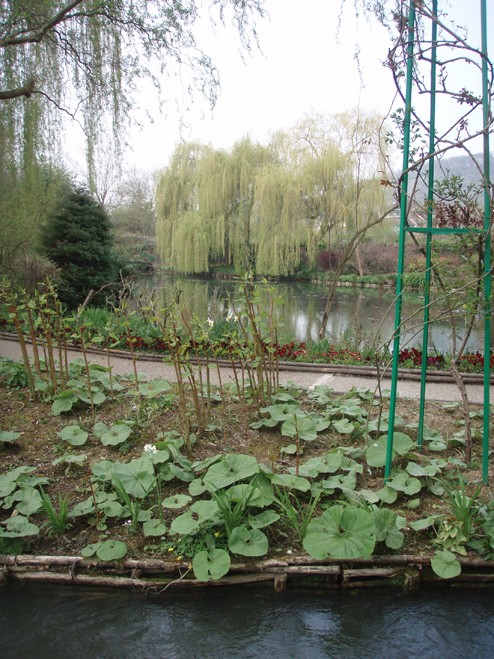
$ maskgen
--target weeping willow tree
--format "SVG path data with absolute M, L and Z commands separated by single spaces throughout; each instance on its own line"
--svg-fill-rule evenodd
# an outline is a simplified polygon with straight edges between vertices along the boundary
M 318 115 L 311 117 L 307 117 L 288 132 L 278 132 L 273 140 L 290 175 L 290 193 L 287 197 L 285 213 L 298 212 L 297 232 L 301 247 L 305 250 L 309 269 L 315 266 L 317 254 L 322 246 L 331 246 L 337 239 L 338 231 L 345 225 L 352 178 L 351 161 L 348 155 L 335 138 L 334 118 Z M 264 205 L 268 207 L 269 197 Z
M 201 47 L 195 27 L 203 11 L 208 10 L 211 21 L 231 22 L 236 26 L 243 44 L 248 49 L 256 38 L 254 18 L 263 15 L 263 0 L 210 0 L 205 4 L 195 0 L 182 2 L 154 0 L 0 0 L 0 146 L 2 154 L 0 189 L 2 195 L 0 221 L 0 237 L 13 236 L 1 257 L 11 261 L 14 253 L 29 247 L 34 243 L 41 210 L 31 201 L 38 198 L 45 182 L 39 182 L 39 167 L 50 160 L 60 162 L 59 152 L 64 118 L 78 119 L 85 132 L 90 188 L 94 187 L 99 144 L 110 141 L 118 157 L 118 146 L 133 109 L 141 104 L 137 84 L 144 79 L 152 80 L 157 98 L 164 102 L 166 89 L 163 81 L 179 74 L 187 89 L 204 94 L 213 105 L 219 90 L 219 79 L 213 63 Z
M 305 228 L 303 220 L 303 212 L 300 191 L 291 172 L 281 165 L 267 166 L 261 171 L 256 184 L 256 201 L 254 217 L 254 222 L 256 254 L 256 270 L 262 274 L 278 276 L 287 276 L 295 272 L 300 262 L 300 248 L 304 238 Z
M 247 139 L 240 141 L 228 152 L 195 144 L 183 144 L 177 147 L 169 166 L 161 175 L 157 190 L 158 235 L 162 259 L 166 267 L 183 272 L 205 272 L 213 262 L 234 266 L 237 273 L 249 270 L 263 275 L 291 276 L 300 268 L 303 257 L 313 269 L 319 248 L 335 243 L 340 245 L 356 233 L 361 237 L 379 214 L 382 196 L 376 176 L 379 158 L 375 151 L 381 149 L 380 139 L 369 131 L 374 120 L 362 119 L 360 143 L 355 143 L 357 132 L 346 116 L 331 118 L 328 126 L 322 118 L 307 119 L 290 131 L 277 133 L 266 148 Z
M 345 113 L 337 116 L 340 147 L 347 153 L 351 174 L 347 195 L 344 222 L 340 223 L 339 240 L 342 254 L 329 285 L 328 295 L 319 330 L 320 339 L 325 336 L 328 322 L 339 278 L 349 260 L 355 255 L 361 272 L 359 248 L 366 235 L 381 224 L 397 208 L 397 204 L 390 205 L 381 182 L 380 176 L 389 166 L 385 141 L 382 138 L 382 119 L 376 115 L 364 114 L 357 110 L 354 114 Z
M 203 218 L 199 213 L 199 190 L 201 161 L 213 150 L 209 147 L 190 143 L 183 143 L 176 148 L 168 168 L 161 175 L 158 181 L 156 197 L 157 233 L 160 256 L 166 268 L 188 273 L 208 271 L 209 243 Z M 194 234 L 201 237 L 193 240 Z
M 225 176 L 227 200 L 229 204 L 226 243 L 226 262 L 234 267 L 237 272 L 256 271 L 256 231 L 253 214 L 256 197 L 256 181 L 263 168 L 273 164 L 277 160 L 273 150 L 245 138 L 234 145 L 228 161 L 227 171 Z
M 216 150 L 209 146 L 194 144 L 181 144 L 176 148 L 169 165 L 159 177 L 156 196 L 157 230 L 160 255 L 165 267 L 186 273 L 208 272 L 210 263 L 233 265 L 239 272 L 253 267 L 252 226 L 252 211 L 255 201 L 255 179 L 262 164 L 271 160 L 272 156 L 268 149 L 245 139 L 234 145 L 231 152 Z

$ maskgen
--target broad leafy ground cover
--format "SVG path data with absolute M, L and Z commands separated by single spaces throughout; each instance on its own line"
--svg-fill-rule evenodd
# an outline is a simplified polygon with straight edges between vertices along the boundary
M 423 451 L 416 444 L 418 402 L 400 399 L 396 422 L 394 470 L 386 485 L 383 477 L 386 443 L 388 403 L 358 388 L 340 397 L 324 386 L 309 392 L 284 386 L 259 405 L 248 390 L 224 386 L 201 398 L 208 424 L 198 424 L 197 392 L 191 391 L 162 380 L 143 382 L 115 377 L 102 366 L 90 366 L 91 392 L 82 361 L 71 364 L 68 387 L 33 402 L 25 385 L 22 365 L 5 359 L 0 364 L 0 554 L 85 555 L 102 561 L 128 557 L 156 557 L 190 562 L 196 578 L 207 581 L 225 575 L 232 561 L 261 557 L 308 554 L 317 559 L 369 557 L 375 554 L 402 553 L 431 556 L 434 571 L 446 578 L 459 574 L 458 556 L 494 557 L 494 509 L 491 486 L 480 486 L 480 434 L 482 411 L 471 408 L 475 432 L 473 461 L 468 465 L 463 462 L 463 423 L 457 405 L 428 401 Z

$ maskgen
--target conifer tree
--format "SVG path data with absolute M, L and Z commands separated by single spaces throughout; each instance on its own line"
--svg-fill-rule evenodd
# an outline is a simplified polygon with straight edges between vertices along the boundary
M 50 215 L 42 232 L 41 241 L 43 254 L 60 269 L 57 286 L 59 297 L 70 309 L 82 303 L 92 288 L 96 293 L 103 285 L 116 281 L 117 266 L 113 251 L 113 241 L 110 229 L 110 220 L 106 212 L 91 196 L 88 191 L 82 188 L 69 188 L 57 210 Z M 105 301 L 101 293 L 92 298 L 92 303 L 101 304 Z

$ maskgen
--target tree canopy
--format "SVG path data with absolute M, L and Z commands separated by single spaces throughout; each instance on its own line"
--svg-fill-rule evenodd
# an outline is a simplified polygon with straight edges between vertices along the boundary
M 9 155 L 16 154 L 18 160 L 27 149 L 54 149 L 59 132 L 60 110 L 81 118 L 88 141 L 88 159 L 91 164 L 95 142 L 102 132 L 113 130 L 114 135 L 118 135 L 130 111 L 139 100 L 135 94 L 137 81 L 147 78 L 154 83 L 156 94 L 163 98 L 163 78 L 180 70 L 191 89 L 202 91 L 214 104 L 219 86 L 217 70 L 196 39 L 194 27 L 200 16 L 199 3 L 195 0 L 180 2 L 165 0 L 5 0 L 0 3 L 0 136 L 9 142 Z M 255 36 L 254 17 L 263 15 L 262 0 L 209 0 L 211 21 L 233 19 L 247 48 Z
M 34 208 L 30 200 L 45 197 L 46 185 L 42 173 L 49 161 L 58 161 L 63 132 L 63 117 L 73 117 L 82 125 L 87 141 L 87 155 L 90 189 L 96 189 L 97 145 L 104 138 L 117 158 L 120 140 L 134 107 L 142 103 L 138 87 L 145 78 L 153 83 L 156 97 L 168 101 L 166 80 L 178 75 L 191 94 L 202 93 L 214 104 L 219 86 L 217 70 L 196 36 L 196 25 L 207 15 L 212 22 L 230 22 L 234 24 L 246 49 L 256 42 L 255 19 L 264 15 L 263 0 L 209 0 L 205 4 L 194 0 L 0 0 L 0 188 L 1 194 L 0 237 L 8 236 L 7 247 L 2 250 L 0 268 L 11 267 L 21 250 L 32 248 L 43 208 Z
M 326 120 L 322 117 L 308 117 L 292 129 L 276 133 L 267 147 L 246 138 L 235 144 L 230 151 L 218 150 L 206 145 L 185 143 L 178 146 L 168 166 L 158 180 L 156 206 L 161 257 L 166 267 L 185 273 L 206 272 L 215 262 L 234 267 L 237 272 L 252 270 L 264 275 L 289 276 L 298 270 L 304 258 L 312 268 L 322 246 L 342 245 L 357 232 L 361 238 L 366 230 L 383 217 L 384 194 L 379 182 L 379 169 L 384 167 L 385 146 L 381 138 L 381 121 L 379 117 L 355 114 L 352 122 L 348 113 Z

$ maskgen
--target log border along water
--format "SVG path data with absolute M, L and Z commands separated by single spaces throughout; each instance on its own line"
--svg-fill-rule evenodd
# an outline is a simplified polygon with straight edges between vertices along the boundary
M 311 588 L 335 590 L 358 589 L 386 586 L 408 590 L 416 590 L 423 586 L 483 588 L 494 588 L 494 561 L 475 559 L 458 558 L 462 568 L 461 574 L 451 579 L 439 578 L 432 570 L 429 557 L 410 555 L 373 556 L 367 559 L 329 559 L 325 561 L 316 561 L 307 556 L 300 556 L 232 564 L 229 574 L 219 579 L 205 582 L 193 578 L 191 563 L 175 561 L 163 561 L 156 559 L 128 560 L 107 562 L 89 560 L 79 556 L 40 556 L 24 555 L 10 556 L 0 555 L 0 584 L 19 583 L 37 583 L 110 588 L 125 588 L 160 594 L 169 589 L 251 585 L 270 585 L 277 591 L 293 588 Z

